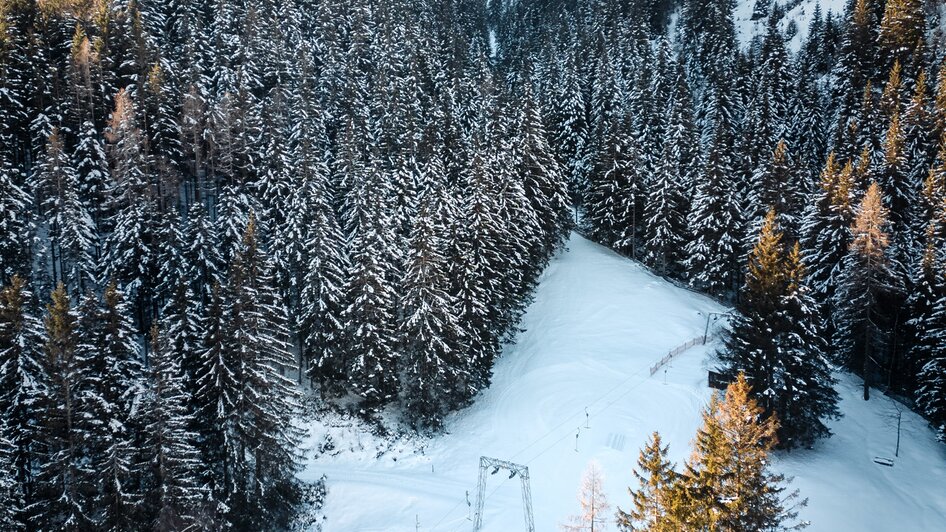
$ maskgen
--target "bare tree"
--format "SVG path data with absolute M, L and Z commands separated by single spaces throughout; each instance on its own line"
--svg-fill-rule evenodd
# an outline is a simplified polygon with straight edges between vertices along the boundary
M 578 498 L 581 509 L 580 514 L 569 517 L 570 524 L 562 524 L 562 530 L 570 532 L 601 532 L 607 529 L 607 523 L 613 519 L 608 502 L 603 490 L 603 477 L 600 466 L 594 460 L 588 465 L 584 474 L 581 487 L 579 491 Z

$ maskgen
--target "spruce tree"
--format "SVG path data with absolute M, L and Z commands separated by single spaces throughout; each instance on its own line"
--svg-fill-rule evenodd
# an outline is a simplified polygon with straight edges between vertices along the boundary
M 81 452 L 82 435 L 77 426 L 82 413 L 78 407 L 79 386 L 81 382 L 80 369 L 77 359 L 77 316 L 72 308 L 64 285 L 60 282 L 52 293 L 45 320 L 45 339 L 42 363 L 42 386 L 49 392 L 43 396 L 39 406 L 41 426 L 39 431 L 37 485 L 36 496 L 28 510 L 32 525 L 40 529 L 51 529 L 80 532 L 94 527 L 86 481 L 91 473 Z
M 225 441 L 224 462 L 230 476 L 230 484 L 224 486 L 225 502 L 229 508 L 227 518 L 237 529 L 251 530 L 283 526 L 291 516 L 293 505 L 299 500 L 295 477 L 298 461 L 297 450 L 300 435 L 291 422 L 299 408 L 297 388 L 289 376 L 297 369 L 291 353 L 287 311 L 273 282 L 274 265 L 258 244 L 254 217 L 251 213 L 242 242 L 230 266 L 222 341 L 229 360 L 230 381 L 218 384 L 230 403 L 217 413 L 215 423 L 222 425 Z
M 402 291 L 401 307 L 405 316 L 399 329 L 404 340 L 404 356 L 407 373 L 404 387 L 405 407 L 410 417 L 419 425 L 439 427 L 445 414 L 466 403 L 471 395 L 468 361 L 464 357 L 464 332 L 458 317 L 456 301 L 449 293 L 449 282 L 444 251 L 444 233 L 446 228 L 438 224 L 435 215 L 438 208 L 437 203 L 444 201 L 443 192 L 429 190 L 413 227 Z
M 186 395 L 181 367 L 173 352 L 167 348 L 173 338 L 161 333 L 155 325 L 151 332 L 151 349 L 148 390 L 145 394 L 142 407 L 145 413 L 143 443 L 148 462 L 145 468 L 143 483 L 145 488 L 144 501 L 148 518 L 154 520 L 151 529 L 157 532 L 167 532 L 185 529 L 196 524 L 199 509 L 206 497 L 202 485 L 200 457 L 195 446 L 196 435 L 191 430 L 193 419 L 187 408 L 189 400 Z
M 693 234 L 686 247 L 687 258 L 686 262 L 688 279 L 690 284 L 718 296 L 727 296 L 734 287 L 739 266 L 741 217 L 737 203 L 733 195 L 732 168 L 727 155 L 723 131 L 717 130 L 713 146 L 704 164 L 697 186 L 689 217 Z
M 617 523 L 620 530 L 628 532 L 637 530 L 652 532 L 668 532 L 674 529 L 668 517 L 672 489 L 676 480 L 673 464 L 667 458 L 669 445 L 663 445 L 659 433 L 654 432 L 641 451 L 637 462 L 638 466 L 632 473 L 641 486 L 638 490 L 628 490 L 632 498 L 633 508 L 627 513 L 619 508 L 617 512 Z
M 91 516 L 103 530 L 124 530 L 134 527 L 141 496 L 136 484 L 140 475 L 139 418 L 138 409 L 142 394 L 140 349 L 130 318 L 130 307 L 114 282 L 105 288 L 100 305 L 93 295 L 87 295 L 80 306 L 76 333 L 77 337 L 76 358 L 80 379 L 77 389 L 76 404 L 83 416 L 75 425 L 84 434 L 80 447 L 88 462 L 90 474 L 87 480 L 94 490 L 91 502 L 95 511 Z
M 638 245 L 644 222 L 644 209 L 642 177 L 639 172 L 640 159 L 634 141 L 618 122 L 613 122 L 609 125 L 603 144 L 606 150 L 596 164 L 590 180 L 585 203 L 586 217 L 592 236 L 598 241 L 636 258 L 638 254 Z
M 28 291 L 25 279 L 14 274 L 7 286 L 0 290 L 0 391 L 0 416 L 4 421 L 3 431 L 6 477 L 12 485 L 8 486 L 11 506 L 7 508 L 19 528 L 28 526 L 25 504 L 33 501 L 36 491 L 35 468 L 38 462 L 40 431 L 42 420 L 39 415 L 41 403 L 49 391 L 44 388 L 42 348 L 44 341 L 41 321 L 31 313 L 32 294 Z
M 28 279 L 32 270 L 29 243 L 33 225 L 32 216 L 33 201 L 22 185 L 20 172 L 6 154 L 4 150 L 0 150 L 0 282 L 5 283 L 16 273 Z

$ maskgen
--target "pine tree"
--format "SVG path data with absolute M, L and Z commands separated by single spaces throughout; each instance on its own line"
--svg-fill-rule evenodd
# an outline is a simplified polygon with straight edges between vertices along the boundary
M 840 358 L 846 365 L 859 372 L 864 379 L 864 400 L 869 399 L 869 385 L 877 370 L 878 360 L 884 360 L 890 316 L 886 312 L 891 297 L 895 296 L 900 289 L 900 282 L 888 251 L 890 246 L 890 233 L 887 208 L 883 205 L 880 186 L 873 182 L 860 204 L 851 230 L 852 240 L 849 251 L 845 257 L 835 304 L 838 309 L 836 338 Z
M 618 508 L 617 523 L 620 530 L 629 532 L 638 530 L 652 532 L 668 532 L 674 529 L 668 517 L 671 494 L 676 478 L 673 465 L 667 459 L 669 445 L 663 445 L 659 433 L 654 432 L 640 453 L 638 460 L 638 468 L 632 472 L 640 484 L 640 490 L 628 490 L 632 498 L 633 509 L 627 513 Z

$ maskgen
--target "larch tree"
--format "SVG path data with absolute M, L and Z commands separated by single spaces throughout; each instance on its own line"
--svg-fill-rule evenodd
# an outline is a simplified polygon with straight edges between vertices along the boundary
M 901 290 L 901 283 L 888 251 L 891 243 L 888 210 L 883 203 L 881 189 L 876 183 L 872 183 L 858 208 L 851 230 L 852 240 L 844 262 L 838 290 L 836 294 L 837 322 L 836 338 L 840 360 L 860 374 L 864 380 L 864 400 L 869 399 L 869 385 L 876 372 L 884 368 L 878 367 L 885 358 L 890 327 L 888 300 Z
M 580 508 L 580 513 L 569 517 L 569 523 L 561 526 L 562 530 L 570 532 L 604 532 L 613 520 L 613 515 L 610 511 L 610 506 L 604 493 L 603 478 L 600 465 L 595 462 L 590 462 L 583 475 L 578 497 Z
M 693 454 L 688 463 L 681 484 L 684 503 L 676 507 L 677 518 L 685 529 L 734 530 L 791 530 L 805 527 L 805 523 L 796 523 L 797 509 L 806 504 L 806 500 L 799 501 L 797 491 L 787 492 L 785 476 L 770 472 L 768 456 L 777 442 L 778 421 L 773 417 L 763 417 L 763 410 L 751 397 L 751 387 L 741 373 L 735 382 L 731 383 L 722 399 L 715 395 L 703 413 L 703 424 L 696 437 Z

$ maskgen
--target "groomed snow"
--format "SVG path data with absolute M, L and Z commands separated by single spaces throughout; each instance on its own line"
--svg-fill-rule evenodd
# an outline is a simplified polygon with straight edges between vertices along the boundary
M 725 310 L 711 300 L 672 285 L 648 273 L 644 268 L 574 234 L 563 252 L 551 263 L 523 320 L 518 343 L 507 347 L 496 365 L 493 384 L 472 406 L 447 420 L 448 434 L 431 439 L 403 438 L 392 442 L 371 436 L 351 421 L 333 417 L 312 425 L 306 453 L 311 459 L 301 477 L 312 481 L 326 474 L 328 494 L 324 510 L 324 532 L 473 530 L 466 499 L 475 504 L 478 459 L 483 455 L 529 465 L 536 531 L 553 531 L 577 510 L 576 494 L 583 469 L 595 459 L 606 473 L 605 486 L 612 507 L 629 505 L 627 492 L 638 451 L 650 433 L 658 429 L 671 447 L 671 458 L 680 464 L 686 457 L 710 391 L 706 386 L 707 359 L 717 346 L 697 346 L 679 355 L 668 369 L 649 377 L 649 367 L 669 350 L 703 333 L 707 313 Z M 794 485 L 811 501 L 801 515 L 812 522 L 810 530 L 908 531 L 937 530 L 946 520 L 946 447 L 936 441 L 922 418 L 904 410 L 900 455 L 892 468 L 874 464 L 874 456 L 893 457 L 896 422 L 894 403 L 877 392 L 869 403 L 862 402 L 856 380 L 842 375 L 841 393 L 846 417 L 832 425 L 837 435 L 813 449 L 776 456 L 775 467 L 795 477 Z M 503 532 L 524 529 L 518 480 L 501 473 L 489 476 L 483 530 Z M 314 457 L 328 440 L 335 449 Z M 585 408 L 591 416 L 586 428 Z

